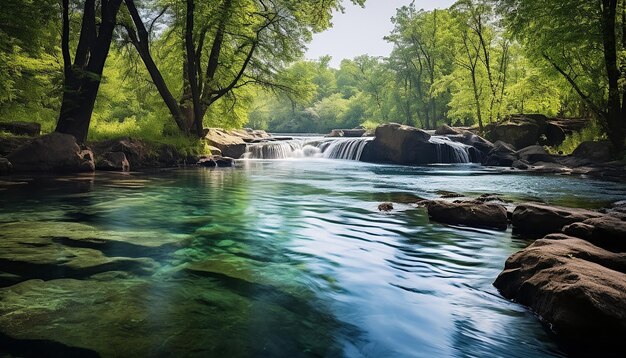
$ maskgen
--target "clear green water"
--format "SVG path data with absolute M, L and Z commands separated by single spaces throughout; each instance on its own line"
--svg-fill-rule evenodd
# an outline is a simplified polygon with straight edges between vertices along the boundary
M 565 177 L 504 174 L 469 166 L 412 168 L 320 159 L 303 161 L 240 161 L 237 168 L 221 170 L 177 170 L 151 174 L 112 174 L 67 178 L 9 178 L 0 183 L 0 351 L 9 355 L 94 354 L 105 356 L 243 356 L 454 357 L 477 356 L 535 357 L 564 355 L 554 338 L 528 310 L 502 298 L 492 284 L 509 255 L 528 244 L 508 233 L 431 224 L 424 210 L 408 205 L 420 198 L 435 198 L 439 189 L 469 194 L 498 193 L 515 200 L 529 199 L 570 206 L 599 207 L 626 197 L 625 185 Z M 377 205 L 391 200 L 397 209 L 389 214 L 378 213 Z

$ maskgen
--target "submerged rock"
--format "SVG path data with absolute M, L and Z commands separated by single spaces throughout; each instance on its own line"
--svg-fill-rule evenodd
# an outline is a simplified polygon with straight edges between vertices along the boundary
M 15 171 L 24 171 L 41 172 L 39 171 L 74 173 L 79 172 L 93 172 L 95 169 L 93 154 L 90 150 L 81 148 L 77 143 L 75 138 L 71 135 L 59 133 L 54 133 L 36 138 L 20 147 L 6 157 L 13 165 Z
M 602 216 L 602 214 L 597 212 L 582 209 L 568 208 L 530 203 L 526 203 L 517 206 L 514 211 L 512 217 L 512 222 L 514 231 L 525 234 L 540 235 L 544 235 L 552 233 L 559 233 L 564 226 L 577 222 L 582 222 L 588 219 Z
M 388 212 L 393 210 L 394 208 L 393 204 L 391 203 L 383 203 L 377 206 L 379 211 Z
M 508 221 L 506 208 L 502 205 L 477 201 L 451 202 L 442 200 L 426 201 L 425 204 L 429 217 L 435 221 L 449 224 L 483 228 L 491 228 L 501 230 L 506 230 L 508 226 Z
M 563 339 L 565 339 L 577 354 L 614 355 L 626 347 L 626 266 L 626 254 L 610 252 L 581 239 L 560 235 L 555 237 L 551 236 L 538 240 L 527 248 L 513 255 L 507 260 L 504 270 L 498 277 L 494 284 L 503 296 L 530 307 L 534 311 Z

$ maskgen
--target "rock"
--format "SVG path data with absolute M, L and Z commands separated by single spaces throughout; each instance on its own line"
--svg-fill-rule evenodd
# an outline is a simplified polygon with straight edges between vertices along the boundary
M 612 158 L 612 146 L 610 141 L 588 141 L 582 143 L 576 148 L 572 154 L 573 158 L 582 159 L 589 163 L 602 163 L 610 161 Z
M 508 226 L 507 212 L 505 208 L 501 205 L 490 203 L 483 203 L 474 201 L 458 202 L 451 202 L 440 200 L 435 200 L 425 203 L 429 216 L 432 220 L 448 224 L 471 226 L 469 227 L 490 228 L 501 230 L 506 230 Z
M 566 138 L 566 134 L 564 129 L 559 125 L 553 122 L 546 122 L 545 139 L 546 137 L 544 144 L 550 146 L 557 146 L 563 143 Z
M 211 155 L 217 155 L 221 156 L 222 155 L 222 151 L 218 148 L 214 146 L 208 146 L 208 148 L 210 151 Z
M 511 256 L 506 262 L 504 270 L 498 277 L 494 284 L 504 297 L 528 306 L 550 325 L 554 332 L 570 346 L 576 354 L 597 356 L 616 355 L 623 354 L 626 334 L 626 254 L 609 252 L 586 241 L 559 235 L 556 240 L 550 238 L 538 240 L 527 248 Z
M 557 163 L 549 162 L 537 162 L 530 166 L 529 170 L 536 173 L 549 174 L 568 174 L 572 173 L 572 168 Z
M 233 167 L 235 162 L 233 158 L 228 157 L 224 157 L 217 155 L 213 155 L 208 157 L 201 157 L 199 161 L 195 164 L 202 166 L 207 167 Z
M 590 242 L 595 245 L 611 251 L 626 252 L 626 222 L 617 217 L 609 215 L 589 219 L 582 222 L 578 222 L 565 226 L 562 230 L 564 234 L 583 239 Z
M 546 151 L 544 147 L 537 145 L 526 147 L 518 151 L 517 155 L 520 159 L 530 163 L 543 162 L 555 162 L 555 158 Z
M 545 134 L 547 118 L 542 115 L 537 115 L 530 114 L 526 115 L 513 115 L 506 118 L 502 121 L 492 125 L 488 126 L 488 133 L 487 138 L 493 141 L 501 140 L 507 143 L 511 143 L 515 148 L 523 148 L 537 144 L 542 134 Z
M 5 131 L 16 135 L 37 136 L 41 135 L 41 124 L 34 122 L 27 122 L 18 121 L 14 122 L 0 122 L 0 131 Z
M 102 155 L 97 157 L 96 164 L 96 169 L 106 171 L 122 171 L 126 172 L 130 170 L 130 165 L 124 153 L 122 152 L 107 152 Z
M 11 163 L 10 163 L 8 159 L 0 157 L 0 175 L 6 175 L 11 173 L 13 169 L 13 167 Z
M 514 162 L 518 160 L 517 154 L 515 153 L 515 149 L 509 144 L 501 141 L 497 141 L 493 144 L 493 148 L 489 151 L 487 156 L 483 158 L 482 164 L 488 166 L 501 166 L 508 167 L 512 166 Z
M 344 134 L 343 130 L 338 129 L 334 129 L 325 137 L 343 137 L 344 135 Z
M 516 169 L 523 170 L 527 170 L 530 168 L 530 164 L 529 163 L 522 160 L 515 160 L 511 165 L 511 167 Z
M 552 233 L 559 233 L 567 225 L 577 222 L 582 222 L 588 219 L 602 216 L 602 214 L 597 212 L 582 209 L 568 208 L 530 203 L 526 203 L 517 206 L 513 212 L 512 221 L 514 231 L 525 234 L 538 235 L 544 235 Z
M 219 148 L 224 156 L 235 158 L 241 158 L 246 151 L 246 144 L 241 137 L 234 136 L 221 129 L 215 128 L 207 128 L 205 131 L 205 137 L 210 145 Z
M 463 133 L 462 132 L 445 124 L 443 124 L 443 125 L 437 128 L 435 132 L 435 135 L 444 135 L 442 136 L 449 135 L 460 135 Z
M 436 146 L 429 142 L 431 136 L 423 130 L 394 123 L 381 125 L 377 128 L 375 134 L 375 139 L 367 143 L 361 157 L 362 161 L 378 163 L 391 163 L 408 165 L 415 164 L 425 164 L 437 162 L 437 150 Z
M 0 156 L 6 156 L 14 151 L 21 146 L 31 141 L 33 138 L 24 137 L 4 136 L 0 136 Z
M 443 190 L 438 190 L 436 193 L 442 198 L 458 198 L 466 196 L 464 195 L 459 193 Z
M 486 139 L 468 131 L 465 131 L 463 135 L 462 143 L 471 146 L 475 148 L 484 154 L 488 154 L 490 152 L 494 149 L 494 144 Z
M 393 204 L 391 203 L 381 203 L 383 204 L 378 205 L 378 210 L 381 211 L 388 212 L 393 210 L 394 208 Z
M 39 171 L 62 172 L 68 173 L 72 172 L 93 172 L 95 169 L 93 154 L 89 149 L 81 149 L 73 136 L 56 132 L 51 134 L 36 138 L 20 147 L 6 157 L 13 165 L 14 171 Z
M 345 129 L 341 130 L 343 133 L 343 137 L 363 137 L 366 133 L 366 129 L 360 128 L 356 128 L 354 129 Z

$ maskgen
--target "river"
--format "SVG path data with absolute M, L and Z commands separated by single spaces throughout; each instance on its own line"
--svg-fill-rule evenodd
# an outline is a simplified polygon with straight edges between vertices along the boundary
M 472 196 L 493 192 L 514 201 L 533 200 L 559 205 L 598 208 L 626 197 L 626 185 L 565 176 L 538 176 L 492 170 L 469 164 L 407 167 L 318 158 L 276 160 L 240 160 L 234 169 L 181 169 L 162 172 L 63 177 L 11 177 L 0 182 L 0 242 L 8 242 L 16 236 L 40 241 L 10 247 L 0 254 L 0 350 L 11 354 L 56 352 L 110 356 L 248 356 L 445 357 L 556 357 L 565 355 L 553 336 L 528 309 L 502 298 L 492 284 L 508 256 L 531 243 L 504 232 L 431 224 L 425 211 L 411 205 L 421 198 L 436 198 L 443 189 Z M 380 213 L 376 206 L 390 200 L 396 207 L 391 213 Z

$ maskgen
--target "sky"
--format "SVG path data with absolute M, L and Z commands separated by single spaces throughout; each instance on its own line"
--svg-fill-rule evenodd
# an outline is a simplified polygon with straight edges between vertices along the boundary
M 313 36 L 313 40 L 309 45 L 305 57 L 309 59 L 316 59 L 325 55 L 332 55 L 331 66 L 338 67 L 343 58 L 352 58 L 364 54 L 368 54 L 372 56 L 388 56 L 391 52 L 393 46 L 382 39 L 393 30 L 393 25 L 390 20 L 395 14 L 396 8 L 410 4 L 412 0 L 366 0 L 365 8 L 353 5 L 348 1 L 344 1 L 345 13 L 336 13 L 333 17 L 333 28 Z M 417 8 L 429 10 L 436 8 L 447 8 L 453 4 L 455 0 L 414 0 Z

